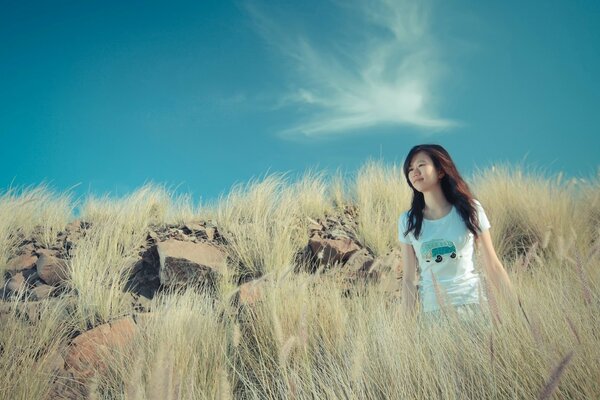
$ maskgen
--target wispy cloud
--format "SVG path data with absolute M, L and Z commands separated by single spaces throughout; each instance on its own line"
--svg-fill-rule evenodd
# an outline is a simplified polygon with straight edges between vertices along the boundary
M 454 121 L 437 116 L 436 107 L 441 99 L 438 86 L 444 68 L 438 46 L 432 36 L 428 4 L 424 1 L 404 0 L 367 0 L 350 5 L 337 3 L 340 14 L 350 21 L 346 26 L 353 26 L 356 31 L 347 31 L 344 37 L 329 39 L 326 44 L 319 40 L 311 39 L 309 35 L 294 27 L 295 21 L 284 13 L 277 14 L 255 2 L 248 3 L 246 8 L 251 16 L 258 31 L 271 47 L 286 57 L 292 67 L 292 90 L 281 95 L 280 105 L 294 105 L 303 111 L 304 117 L 284 131 L 284 135 L 303 135 L 310 136 L 339 135 L 362 128 L 389 125 L 408 125 L 429 130 L 447 128 L 456 125 Z

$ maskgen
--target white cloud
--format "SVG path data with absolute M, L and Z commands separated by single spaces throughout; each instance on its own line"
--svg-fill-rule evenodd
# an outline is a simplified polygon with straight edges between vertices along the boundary
M 315 136 L 341 134 L 358 129 L 386 125 L 408 125 L 429 130 L 452 127 L 456 122 L 436 116 L 436 105 L 440 98 L 437 86 L 445 67 L 440 60 L 440 54 L 431 34 L 428 4 L 423 1 L 407 0 L 370 0 L 351 5 L 338 4 L 340 13 L 351 20 L 357 32 L 348 32 L 347 37 L 359 37 L 360 41 L 328 40 L 336 46 L 326 46 L 320 41 L 313 40 L 293 27 L 293 20 L 281 13 L 267 12 L 256 3 L 247 3 L 247 9 L 262 37 L 278 52 L 285 56 L 293 67 L 292 76 L 294 91 L 281 95 L 281 104 L 300 106 L 306 117 L 284 130 L 283 135 L 298 135 Z

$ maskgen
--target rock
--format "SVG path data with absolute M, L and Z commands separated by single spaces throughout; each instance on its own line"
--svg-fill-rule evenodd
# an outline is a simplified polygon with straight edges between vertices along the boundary
M 333 228 L 335 229 L 330 229 L 328 233 L 333 239 L 338 239 L 351 238 L 351 237 L 348 232 L 345 231 L 345 230 L 338 228 Z
M 361 248 L 349 238 L 333 239 L 324 239 L 317 235 L 314 236 L 309 239 L 309 246 L 313 254 L 321 263 L 332 264 L 339 262 L 344 262 L 355 252 Z
M 17 318 L 32 323 L 38 323 L 45 315 L 47 318 L 47 311 L 49 307 L 64 307 L 70 311 L 71 313 L 75 306 L 75 299 L 50 299 L 43 301 L 37 301 L 30 299 L 30 301 L 14 303 L 0 303 L 0 326 L 3 326 L 3 318 Z
M 67 232 L 80 231 L 81 229 L 81 221 L 77 220 L 74 220 L 66 225 L 65 230 Z
M 17 249 L 17 254 L 20 255 L 30 255 L 34 253 L 35 253 L 36 249 L 35 245 L 30 241 L 26 241 L 20 245 L 18 251 Z
M 168 286 L 173 285 L 193 283 L 203 283 L 213 286 L 217 275 L 222 273 L 226 267 L 226 254 L 215 246 L 204 243 L 200 243 L 184 242 L 170 239 L 157 245 L 160 265 L 159 270 L 160 283 Z
M 141 258 L 134 263 L 131 268 L 131 272 L 126 286 L 126 290 L 130 291 L 137 295 L 152 299 L 160 286 L 159 273 L 160 264 L 156 246 L 153 246 L 148 249 L 141 252 Z
M 374 258 L 366 249 L 362 249 L 357 251 L 352 254 L 344 265 L 344 269 L 359 276 L 359 275 L 366 276 L 369 272 L 370 268 L 374 262 Z
M 86 230 L 87 230 L 91 227 L 91 223 L 80 220 L 74 220 L 66 225 L 64 232 L 67 236 L 70 235 L 82 236 L 84 235 Z
M 19 271 L 27 269 L 32 269 L 35 265 L 38 259 L 38 255 L 33 255 L 30 253 L 25 253 L 13 258 L 8 261 L 7 266 L 7 270 Z
M 19 272 L 10 277 L 10 278 L 6 283 L 6 290 L 7 288 L 10 293 L 17 293 L 21 291 L 23 291 L 27 289 L 26 280 L 22 272 Z
M 110 350 L 121 350 L 131 343 L 137 332 L 137 328 L 131 316 L 119 320 L 101 325 L 81 334 L 74 339 L 67 350 L 65 358 L 65 366 L 68 371 L 72 371 L 76 378 L 85 380 L 91 378 L 96 372 L 105 373 L 108 369 L 103 360 L 103 356 Z
M 59 257 L 59 252 L 56 250 L 42 248 L 36 251 L 36 256 L 37 254 L 38 258 L 42 256 L 43 255 L 51 257 Z
M 204 227 L 198 223 L 187 223 L 184 225 L 184 229 L 185 228 L 191 233 L 197 232 L 204 231 Z
M 151 301 L 148 297 L 141 296 L 131 292 L 127 292 L 129 293 L 124 293 L 124 295 L 128 300 L 131 305 L 131 308 L 137 312 L 149 312 L 151 305 Z
M 311 231 L 311 233 L 315 231 L 321 231 L 323 230 L 323 226 L 317 223 L 310 223 L 307 228 L 310 233 Z
M 214 227 L 207 227 L 205 230 L 206 236 L 209 241 L 213 241 L 215 239 L 217 232 L 216 228 Z
M 393 249 L 392 251 L 383 256 L 377 257 L 370 269 L 373 272 L 377 272 L 379 276 L 379 280 L 382 290 L 387 293 L 394 294 L 399 294 L 401 287 L 401 281 L 396 270 L 398 268 L 402 269 L 402 261 L 399 249 Z
M 66 262 L 58 257 L 53 256 L 51 252 L 47 251 L 42 252 L 36 264 L 38 276 L 48 285 L 57 286 L 68 279 L 68 271 Z
M 30 290 L 30 291 L 33 296 L 33 300 L 42 300 L 47 298 L 50 297 L 55 288 L 46 284 L 42 284 L 42 285 L 37 286 Z

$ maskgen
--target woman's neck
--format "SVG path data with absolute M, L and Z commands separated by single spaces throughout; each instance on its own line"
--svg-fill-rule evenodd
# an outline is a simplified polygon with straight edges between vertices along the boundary
M 447 215 L 452 206 L 448 201 L 440 187 L 438 190 L 433 190 L 424 193 L 425 208 L 424 206 L 423 212 L 426 219 L 437 219 Z

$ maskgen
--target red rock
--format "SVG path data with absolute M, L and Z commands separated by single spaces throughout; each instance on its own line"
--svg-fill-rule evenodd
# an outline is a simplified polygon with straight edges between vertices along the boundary
M 344 265 L 344 269 L 357 274 L 366 275 L 374 261 L 374 257 L 370 255 L 366 249 L 362 249 L 357 251 L 352 254 Z
M 56 286 L 68 279 L 68 274 L 66 262 L 64 260 L 48 254 L 53 254 L 49 252 L 42 252 L 36 264 L 39 277 L 46 283 L 49 285 Z
M 320 263 L 331 264 L 338 262 L 344 262 L 355 252 L 361 248 L 349 238 L 331 239 L 324 239 L 317 235 L 315 235 L 309 239 L 309 245 L 313 254 L 322 261 Z
M 42 284 L 30 290 L 30 291 L 33 296 L 33 300 L 42 300 L 48 298 L 52 293 L 55 288 L 53 286 L 45 285 L 47 284 Z
M 103 356 L 109 350 L 117 350 L 122 349 L 131 343 L 137 332 L 137 328 L 134 322 L 130 317 L 126 317 L 113 322 L 107 323 L 96 327 L 78 336 L 73 340 L 68 349 L 65 358 L 65 365 L 66 369 L 73 372 L 76 377 L 84 379 L 90 378 L 97 372 L 102 373 L 106 372 L 107 367 L 103 360 Z
M 38 259 L 39 258 L 35 255 L 28 254 L 26 253 L 13 258 L 8 261 L 7 266 L 8 270 L 20 271 L 26 269 L 30 269 L 34 267 Z
M 226 254 L 220 249 L 212 245 L 205 243 L 184 242 L 171 239 L 157 244 L 157 249 L 160 261 L 159 276 L 161 283 L 165 285 L 182 284 L 205 281 L 206 282 L 212 284 L 217 275 L 222 273 L 226 267 Z
M 22 272 L 18 272 L 9 279 L 6 284 L 6 288 L 12 293 L 15 293 L 26 289 L 26 280 Z

